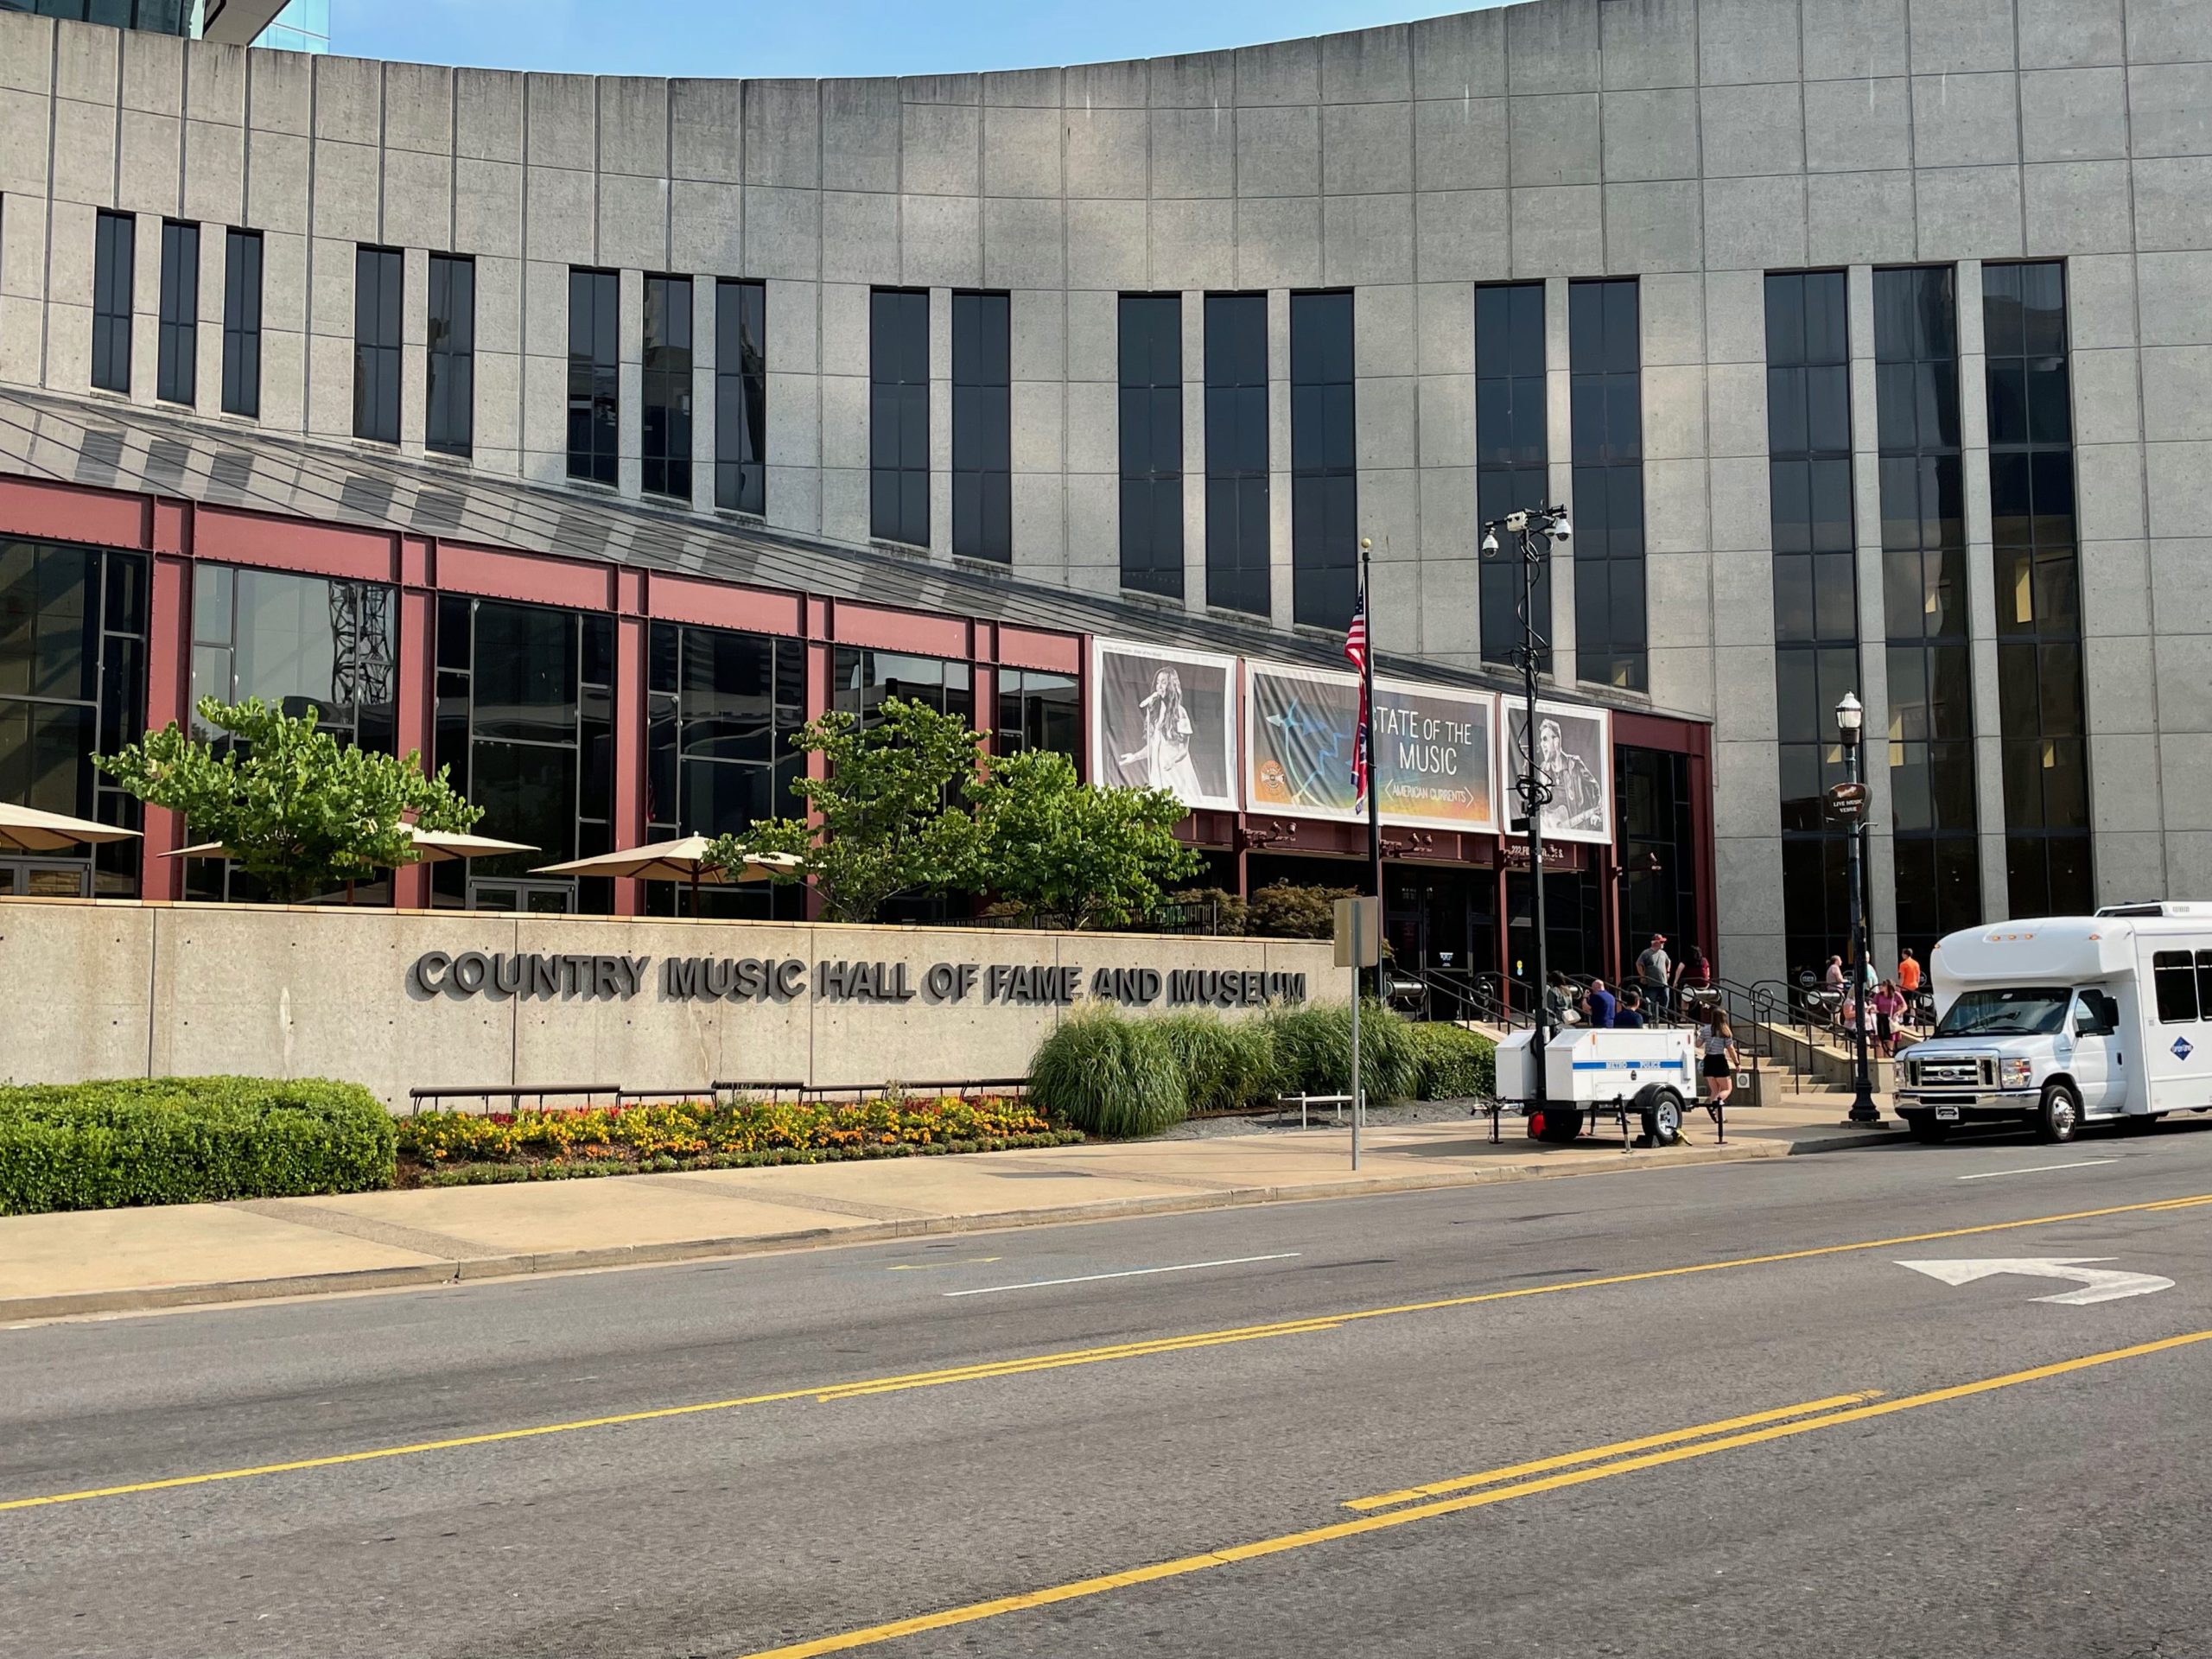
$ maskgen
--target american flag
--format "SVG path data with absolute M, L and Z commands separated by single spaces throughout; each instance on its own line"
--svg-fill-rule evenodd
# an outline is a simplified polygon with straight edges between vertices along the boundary
M 1364 801 L 1370 784 L 1370 716 L 1367 684 L 1368 655 L 1367 613 L 1363 586 L 1347 632 L 1344 654 L 1361 676 L 1358 720 L 1353 754 L 1351 774 L 1356 804 Z

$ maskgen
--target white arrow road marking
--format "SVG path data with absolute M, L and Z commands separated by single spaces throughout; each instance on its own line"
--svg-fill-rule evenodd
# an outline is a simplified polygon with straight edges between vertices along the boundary
M 2070 1306 L 2084 1306 L 2158 1292 L 2173 1287 L 2173 1280 L 2153 1274 L 2098 1268 L 2082 1265 L 2113 1258 L 2002 1258 L 1943 1261 L 1903 1261 L 1896 1263 L 1957 1287 L 1987 1277 L 2007 1274 L 2081 1281 L 2082 1289 L 2032 1299 L 2038 1301 Z

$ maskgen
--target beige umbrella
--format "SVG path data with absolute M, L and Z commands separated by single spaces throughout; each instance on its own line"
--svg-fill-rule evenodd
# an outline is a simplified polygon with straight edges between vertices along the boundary
M 699 914 L 698 887 L 702 884 L 767 880 L 770 871 L 796 868 L 804 861 L 793 855 L 746 855 L 735 876 L 708 859 L 714 838 L 696 835 L 542 868 L 534 873 L 545 874 L 688 881 L 691 890 L 693 915 Z
M 137 831 L 0 801 L 0 851 L 25 852 L 48 852 L 63 850 L 82 844 L 108 843 L 138 836 Z
M 539 850 L 531 845 L 454 832 L 423 831 L 412 824 L 402 823 L 399 828 L 416 847 L 417 856 L 414 861 L 426 864 L 473 857 L 488 857 L 510 853 L 531 852 Z M 232 853 L 219 842 L 206 842 L 174 849 L 168 856 L 229 858 Z

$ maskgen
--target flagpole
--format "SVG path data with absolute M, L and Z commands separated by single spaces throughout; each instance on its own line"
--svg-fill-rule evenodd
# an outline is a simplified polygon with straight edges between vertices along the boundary
M 1379 821 L 1380 763 L 1374 738 L 1374 671 L 1376 626 L 1371 585 L 1371 538 L 1362 537 L 1359 543 L 1362 609 L 1365 621 L 1367 639 L 1363 658 L 1363 706 L 1365 711 L 1366 788 L 1368 815 L 1368 849 L 1371 888 L 1379 911 L 1378 925 L 1387 935 L 1387 906 L 1384 898 L 1384 873 Z M 1380 950 L 1376 963 L 1376 995 L 1379 1003 L 1388 1005 L 1386 971 Z

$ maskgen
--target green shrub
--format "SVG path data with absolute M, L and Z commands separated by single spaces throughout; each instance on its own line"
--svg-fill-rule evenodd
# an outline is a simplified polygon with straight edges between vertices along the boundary
M 1325 1095 L 1349 1093 L 1351 1078 L 1351 1012 L 1348 1003 L 1278 1009 L 1265 1017 L 1276 1060 L 1278 1086 L 1281 1093 Z M 1370 999 L 1363 999 L 1361 1012 L 1361 1066 L 1364 1090 L 1371 1103 L 1413 1097 L 1419 1084 L 1419 1065 L 1408 1022 Z
M 1062 1117 L 1088 1134 L 1118 1138 L 1153 1135 L 1185 1119 L 1190 1108 L 1184 1072 L 1159 1021 L 1127 1018 L 1108 1005 L 1077 1009 L 1042 1042 L 1031 1063 L 1028 1098 L 1035 1106 Z
M 1426 1101 L 1493 1096 L 1496 1085 L 1494 1043 L 1456 1024 L 1421 1023 L 1410 1027 L 1419 1065 L 1419 1096 Z
M 1255 890 L 1249 899 L 1243 931 L 1249 936 L 1325 940 L 1335 937 L 1335 904 L 1338 899 L 1356 896 L 1356 888 L 1299 885 L 1280 880 Z
M 365 1087 L 324 1079 L 276 1080 L 217 1077 L 124 1080 L 0 1089 L 0 1213 L 9 1214 L 373 1190 L 390 1186 L 394 1177 L 395 1130 L 391 1116 Z
M 1232 1021 L 1210 1012 L 1190 1012 L 1152 1020 L 1173 1052 L 1183 1074 L 1189 1109 L 1192 1113 L 1229 1111 L 1263 1103 L 1275 1093 L 1275 1061 L 1270 1033 L 1263 1022 L 1251 1018 Z

